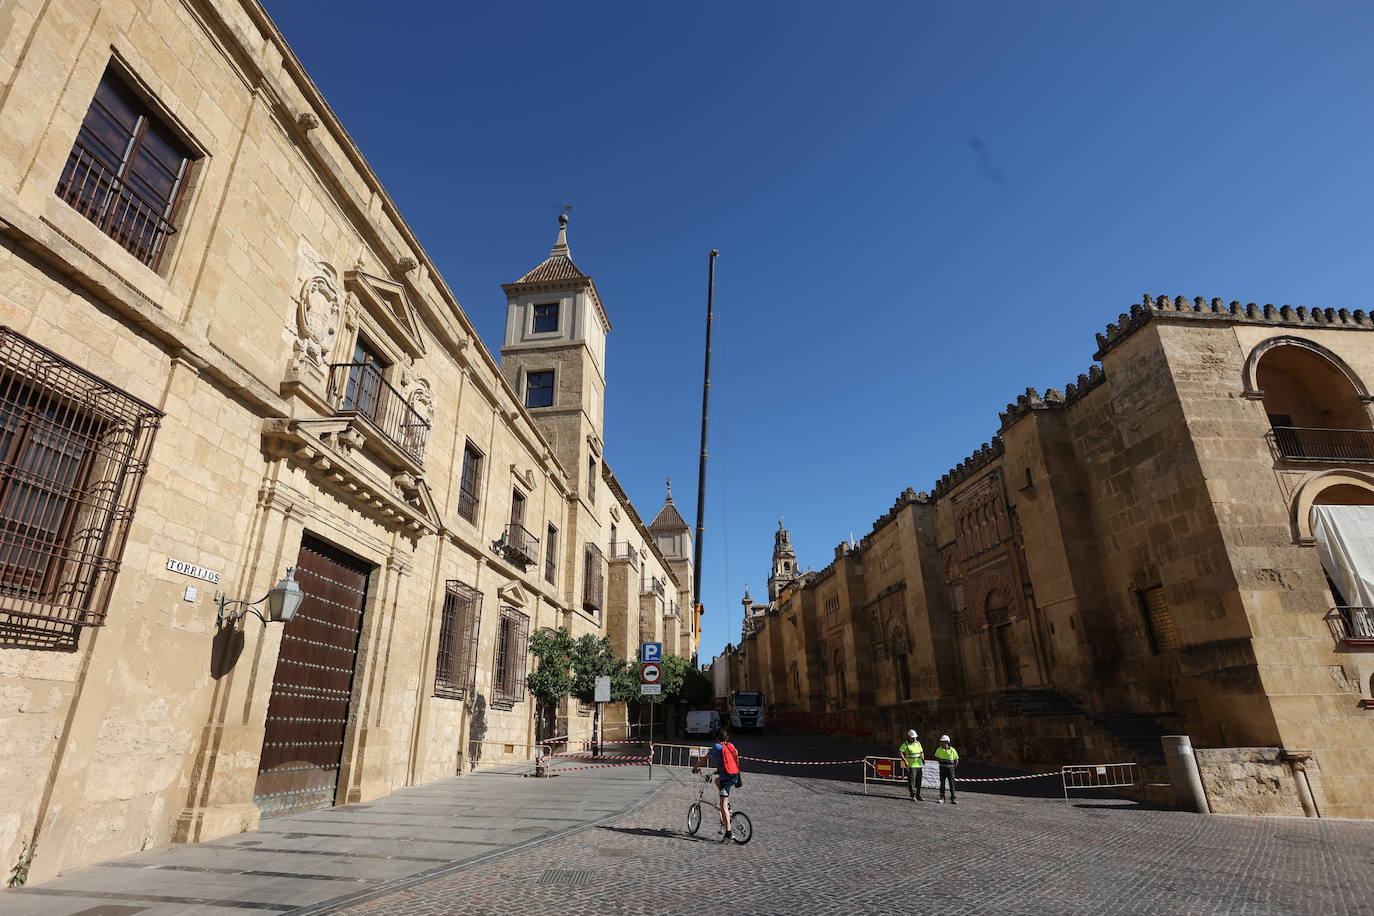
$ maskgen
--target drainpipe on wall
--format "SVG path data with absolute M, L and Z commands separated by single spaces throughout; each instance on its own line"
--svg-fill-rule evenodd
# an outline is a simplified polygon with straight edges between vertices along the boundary
M 1299 797 L 1306 817 L 1313 818 L 1320 817 L 1311 788 L 1306 769 L 1306 764 L 1313 756 L 1310 751 L 1298 751 L 1282 750 L 1279 755 L 1279 759 L 1288 763 L 1293 774 L 1298 789 Z
M 1189 736 L 1162 736 L 1161 740 L 1171 782 L 1174 788 L 1177 802 L 1182 808 L 1200 813 L 1211 813 Z

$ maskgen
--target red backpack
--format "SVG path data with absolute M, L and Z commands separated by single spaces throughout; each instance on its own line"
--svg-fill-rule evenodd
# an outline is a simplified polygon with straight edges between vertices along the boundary
M 723 741 L 722 746 L 722 760 L 721 767 L 724 773 L 731 775 L 739 774 L 740 770 L 738 753 L 733 743 Z

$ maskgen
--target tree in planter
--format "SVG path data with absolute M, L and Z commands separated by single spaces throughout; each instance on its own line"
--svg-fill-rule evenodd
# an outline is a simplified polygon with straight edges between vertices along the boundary
M 540 741 L 555 736 L 557 705 L 569 695 L 573 684 L 573 659 L 576 645 L 567 627 L 556 630 L 545 628 L 537 631 L 529 638 L 529 651 L 538 660 L 537 668 L 527 676 L 527 687 L 537 702 L 536 740 Z

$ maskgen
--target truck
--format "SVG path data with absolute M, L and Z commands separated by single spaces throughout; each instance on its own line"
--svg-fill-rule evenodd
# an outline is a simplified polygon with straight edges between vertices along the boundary
M 763 730 L 766 725 L 766 695 L 759 691 L 747 690 L 736 690 L 730 695 L 729 712 L 730 726 L 736 729 L 746 729 Z

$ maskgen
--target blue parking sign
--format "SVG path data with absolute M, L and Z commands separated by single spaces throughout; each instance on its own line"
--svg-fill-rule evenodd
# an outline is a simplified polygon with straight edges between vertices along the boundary
M 662 662 L 662 643 L 654 642 L 644 642 L 641 646 L 641 663 Z

